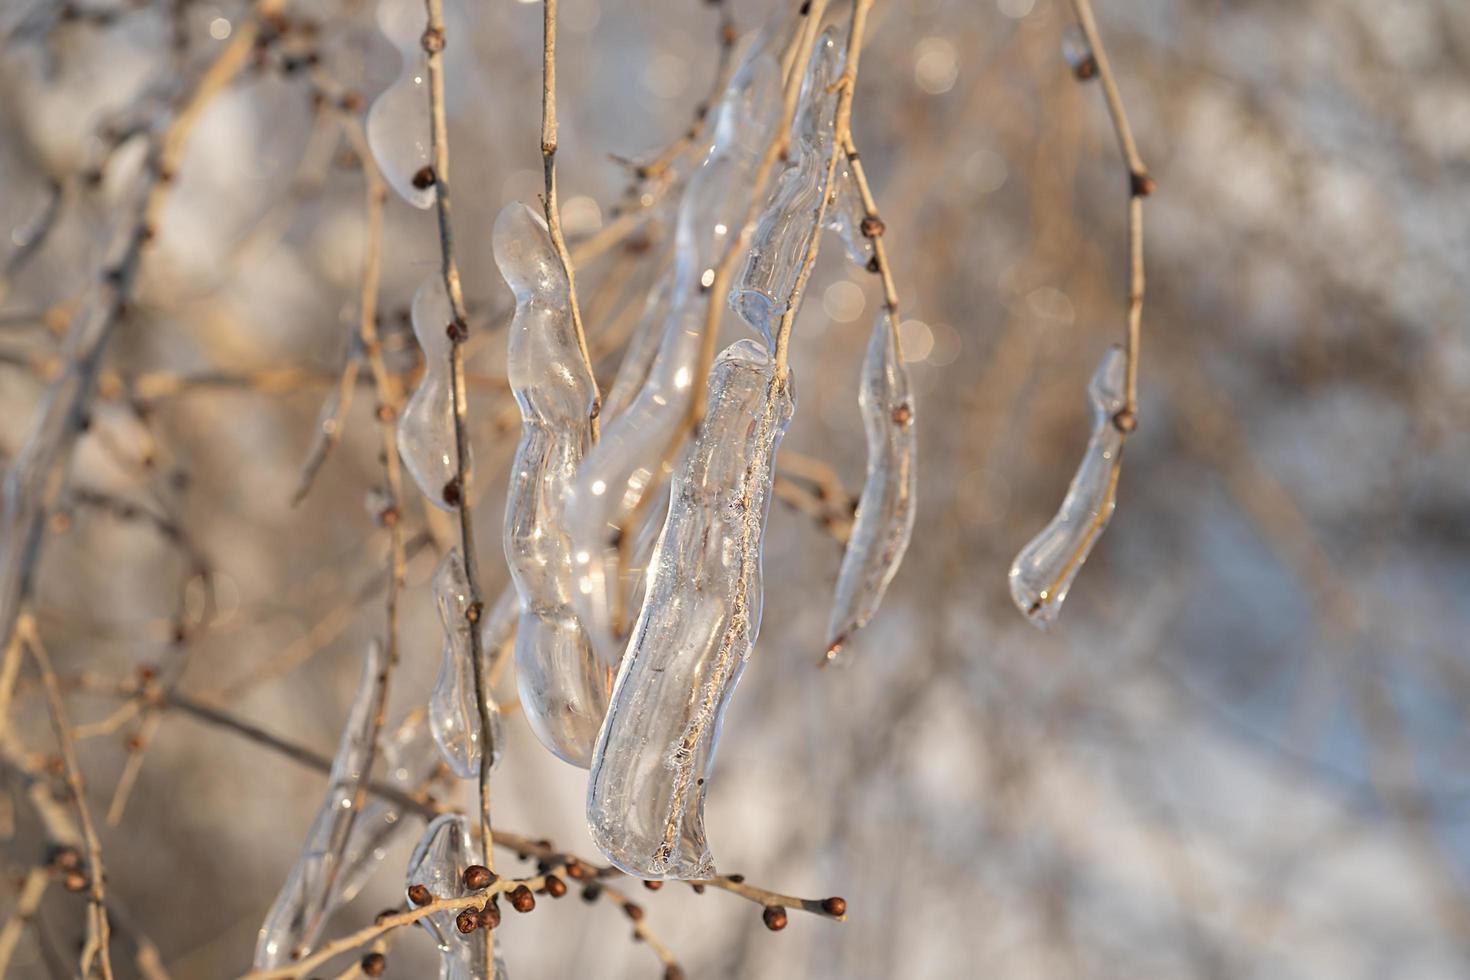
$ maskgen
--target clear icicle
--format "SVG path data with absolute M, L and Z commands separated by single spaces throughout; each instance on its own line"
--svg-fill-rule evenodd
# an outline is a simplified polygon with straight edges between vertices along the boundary
M 572 765 L 587 767 L 606 705 L 605 678 L 572 606 L 573 574 L 572 544 L 561 518 L 565 492 L 591 442 L 590 414 L 596 387 L 582 357 L 571 314 L 569 283 L 541 218 L 523 204 L 513 203 L 503 209 L 494 226 L 494 258 L 517 300 L 510 329 L 506 371 L 523 418 L 522 434 L 512 466 L 504 526 L 504 552 L 523 607 L 514 648 L 521 705 L 534 732 L 549 750 Z
M 470 632 L 473 627 L 468 618 L 470 599 L 463 561 L 458 549 L 451 549 L 441 561 L 433 579 L 433 591 L 444 633 L 441 667 L 429 701 L 429 719 L 431 730 L 444 758 L 457 776 L 470 779 L 478 774 L 482 739 L 474 676 L 473 654 Z M 493 767 L 498 761 L 503 742 L 498 708 L 490 703 L 491 730 L 489 740 Z
M 287 964 L 311 950 L 336 902 L 339 876 L 344 868 L 343 855 L 360 808 L 359 793 L 370 774 L 375 753 L 374 731 L 376 719 L 382 706 L 379 678 L 387 663 L 382 645 L 375 641 L 369 646 L 357 691 L 347 717 L 331 769 L 327 793 L 308 832 L 301 853 L 259 931 L 254 960 L 256 969 L 273 969 Z
M 835 660 L 844 644 L 871 619 L 898 569 L 910 541 L 915 517 L 916 471 L 916 443 L 913 400 L 908 377 L 897 343 L 891 314 L 885 308 L 876 319 L 863 366 L 859 402 L 867 438 L 867 474 L 851 534 L 845 551 L 828 628 L 827 661 Z
M 430 823 L 410 859 L 406 877 L 406 889 L 422 884 L 434 899 L 452 899 L 466 897 L 471 893 L 462 880 L 464 871 L 474 861 L 473 846 L 468 820 L 461 814 L 443 814 Z M 430 914 L 419 921 L 433 938 L 440 952 L 440 980 L 491 980 L 492 975 L 497 980 L 506 976 L 503 963 L 496 957 L 492 974 L 487 958 L 487 947 L 484 935 L 477 931 L 468 935 L 460 934 L 455 925 L 455 911 L 445 910 Z
M 1112 515 L 1124 437 L 1112 420 L 1125 405 L 1126 356 L 1122 348 L 1115 345 L 1106 352 L 1088 385 L 1088 395 L 1092 411 L 1093 430 L 1085 454 L 1056 516 L 1017 556 L 1008 573 L 1011 594 L 1016 606 L 1034 623 L 1043 629 L 1055 620 L 1077 574 Z
M 613 381 L 603 399 L 602 416 L 604 425 L 624 412 L 631 404 L 647 380 L 659 348 L 659 342 L 673 302 L 675 262 L 672 235 L 667 232 L 666 226 L 673 223 L 676 213 L 665 202 L 649 220 L 650 233 L 657 232 L 663 240 L 651 265 L 657 270 L 638 325 L 629 341 Z M 673 198 L 675 189 L 671 188 L 665 201 Z
M 837 234 L 843 243 L 845 253 L 850 261 L 860 268 L 869 269 L 875 253 L 873 239 L 861 233 L 867 213 L 850 166 L 845 159 L 840 161 L 836 177 L 837 185 L 827 211 L 827 228 Z
M 414 294 L 411 310 L 412 325 L 424 356 L 424 373 L 396 425 L 400 455 L 420 490 L 430 502 L 446 510 L 454 509 L 445 499 L 444 488 L 457 474 L 457 455 L 449 362 L 451 341 L 447 330 L 453 319 L 452 309 L 441 278 L 437 274 L 425 280 Z
M 371 152 L 386 181 L 405 201 L 421 209 L 429 209 L 436 199 L 433 185 L 422 187 L 415 186 L 415 174 L 430 164 L 432 147 L 426 55 L 422 47 L 421 38 L 427 23 L 425 8 L 421 0 L 381 0 L 377 14 L 379 26 L 383 33 L 398 49 L 402 62 L 400 77 L 375 99 L 367 115 L 366 134 Z
M 368 881 L 393 842 L 406 827 L 402 811 L 396 802 L 371 795 L 353 825 L 342 859 L 342 871 L 338 880 L 336 900 L 338 907 L 351 901 Z M 409 793 L 418 791 L 438 766 L 440 757 L 422 712 L 402 722 L 381 747 L 388 784 Z
M 805 255 L 817 230 L 817 217 L 824 196 L 838 94 L 834 87 L 845 60 L 845 30 L 835 25 L 822 32 L 810 55 L 791 132 L 791 163 L 780 175 L 757 225 L 746 260 L 729 296 L 730 307 L 772 346 L 775 323 L 785 314 Z
M 588 453 L 566 493 L 565 522 L 574 546 L 576 581 L 572 602 L 601 662 L 616 668 L 625 648 L 625 632 L 617 614 L 629 571 L 620 567 L 619 539 L 659 478 L 690 408 L 702 347 L 708 285 L 745 212 L 760 154 L 773 136 L 780 116 L 780 53 L 792 22 L 782 17 L 758 39 L 735 72 L 717 108 L 712 147 L 702 165 L 691 174 L 679 206 L 668 312 L 662 327 L 657 350 L 640 390 L 622 413 L 605 424 L 600 441 Z
M 615 685 L 612 703 L 602 728 L 589 780 L 588 817 L 591 833 L 605 855 L 618 867 L 644 878 L 700 879 L 715 873 L 703 826 L 705 790 L 724 711 L 756 639 L 762 608 L 761 555 L 777 447 L 795 407 L 790 385 L 777 389 L 773 361 L 761 344 L 747 338 L 722 352 L 710 376 L 710 407 L 697 440 L 676 474 L 668 514 L 651 564 L 646 595 Z

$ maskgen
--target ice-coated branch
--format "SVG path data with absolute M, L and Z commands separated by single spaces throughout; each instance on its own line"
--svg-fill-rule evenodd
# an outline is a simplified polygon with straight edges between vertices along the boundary
M 618 867 L 646 879 L 711 877 L 714 862 L 703 829 L 703 802 L 722 715 L 758 636 L 762 604 L 761 553 L 777 448 L 795 407 L 789 382 L 778 382 L 769 352 L 755 340 L 742 340 L 728 348 L 717 361 L 710 382 L 710 408 L 696 440 L 674 480 L 668 514 L 651 565 L 646 595 L 623 661 L 597 745 L 588 789 L 588 821 L 599 848 Z

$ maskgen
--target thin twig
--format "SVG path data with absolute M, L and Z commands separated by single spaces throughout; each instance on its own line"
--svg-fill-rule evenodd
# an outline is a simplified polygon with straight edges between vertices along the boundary
M 49 658 L 29 615 L 22 613 L 17 622 L 17 629 L 35 661 L 45 687 L 51 720 L 61 751 L 67 782 L 77 811 L 87 855 L 87 873 L 89 888 L 89 911 L 87 940 L 82 950 L 79 967 L 81 977 L 89 977 L 94 962 L 98 965 L 104 980 L 113 978 L 110 950 L 110 935 L 106 904 L 105 872 L 100 841 L 86 801 L 85 786 L 71 733 L 71 726 L 57 679 Z
M 550 238 L 568 282 L 568 296 L 574 331 L 587 376 L 591 380 L 592 398 L 589 414 L 593 442 L 599 437 L 601 402 L 576 292 L 574 263 L 563 236 L 558 204 L 555 159 L 557 147 L 556 88 L 556 0 L 543 0 L 543 82 L 541 148 L 545 184 L 543 207 Z

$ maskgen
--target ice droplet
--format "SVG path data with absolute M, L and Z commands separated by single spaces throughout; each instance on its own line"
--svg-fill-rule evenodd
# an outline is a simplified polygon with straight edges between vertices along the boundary
M 458 777 L 471 778 L 478 775 L 481 749 L 481 733 L 470 632 L 473 627 L 468 618 L 470 600 L 463 562 L 458 549 L 451 549 L 440 562 L 433 579 L 433 591 L 444 633 L 441 667 L 429 703 L 429 717 L 431 730 L 444 758 Z M 491 730 L 489 739 L 493 765 L 498 764 L 502 742 L 499 709 L 490 703 Z
M 1121 347 L 1113 346 L 1105 353 L 1087 388 L 1092 411 L 1093 431 L 1081 462 L 1056 516 L 1017 556 L 1009 572 L 1010 593 L 1017 606 L 1033 623 L 1044 629 L 1056 619 L 1072 583 L 1113 513 L 1124 438 L 1113 419 L 1125 405 L 1126 355 Z
M 378 8 L 379 25 L 384 34 L 398 49 L 402 62 L 400 77 L 374 101 L 367 115 L 366 134 L 371 152 L 386 181 L 406 201 L 419 209 L 428 209 L 434 204 L 436 193 L 432 183 L 416 182 L 416 176 L 431 163 L 432 142 L 427 77 L 427 58 L 419 39 L 427 24 L 426 10 L 420 0 L 382 0 Z
M 411 307 L 412 325 L 424 356 L 424 373 L 397 422 L 399 453 L 416 484 L 428 500 L 442 509 L 453 510 L 454 506 L 446 500 L 444 489 L 457 475 L 457 453 L 450 371 L 450 341 L 448 329 L 454 317 L 441 277 L 434 275 L 424 281 L 416 292 Z

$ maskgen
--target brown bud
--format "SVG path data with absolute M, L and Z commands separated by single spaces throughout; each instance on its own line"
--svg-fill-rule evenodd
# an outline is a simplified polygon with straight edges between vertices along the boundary
M 455 921 L 457 930 L 462 934 L 469 934 L 475 931 L 479 923 L 479 919 L 477 910 L 469 910 L 468 909 L 459 913 Z
M 647 890 L 656 891 L 663 887 L 663 882 L 659 880 L 644 880 L 643 885 Z
M 909 425 L 913 418 L 912 407 L 905 403 L 899 405 L 893 410 L 892 417 L 894 423 L 901 427 Z
M 362 109 L 364 104 L 364 97 L 361 92 L 353 91 L 348 91 L 342 95 L 339 101 L 339 105 L 342 110 L 350 113 L 354 113 Z
M 837 896 L 833 896 L 823 900 L 821 906 L 824 912 L 835 917 L 840 917 L 846 915 L 847 904 L 844 898 Z
M 520 913 L 528 913 L 535 908 L 535 898 L 530 889 L 525 884 L 520 884 L 510 894 L 510 901 L 513 908 Z
M 705 894 L 706 886 L 702 884 L 696 883 L 691 886 L 695 894 L 701 895 Z
M 436 181 L 436 175 L 432 167 L 426 165 L 414 173 L 411 182 L 414 187 L 421 190 L 426 189 L 434 185 Z
M 421 38 L 421 44 L 424 51 L 431 54 L 435 54 L 443 51 L 446 45 L 446 38 L 442 29 L 431 27 L 426 29 Z
M 863 236 L 870 239 L 880 237 L 884 234 L 886 227 L 885 223 L 878 217 L 869 215 L 863 218 L 860 223 L 860 231 Z
M 1114 415 L 1112 421 L 1116 429 L 1121 433 L 1128 434 L 1135 431 L 1137 427 L 1137 418 L 1135 413 L 1125 407 Z
M 1145 172 L 1130 173 L 1130 190 L 1133 197 L 1148 197 L 1156 190 L 1157 185 L 1155 180 Z
M 642 907 L 635 903 L 629 902 L 624 907 L 624 913 L 632 920 L 636 922 L 642 920 L 644 916 L 644 911 Z
M 602 887 L 598 882 L 593 882 L 586 885 L 582 893 L 583 900 L 589 904 L 595 902 L 600 896 L 602 891 Z
M 664 974 L 664 980 L 685 980 L 685 974 L 680 966 L 673 964 L 666 967 Z
M 483 909 L 478 912 L 478 921 L 480 928 L 488 930 L 498 928 L 501 922 L 501 911 L 497 901 L 492 899 Z
M 427 887 L 421 884 L 414 884 L 408 888 L 407 893 L 410 902 L 416 906 L 422 906 L 428 904 L 434 900 L 434 897 Z
M 374 919 L 375 924 L 380 924 L 385 920 L 400 913 L 401 910 L 394 908 L 386 908 L 377 913 Z
M 144 745 L 144 740 L 140 734 L 135 733 L 130 735 L 125 739 L 124 744 L 125 749 L 130 752 L 136 752 L 141 750 Z
M 745 876 L 742 874 L 733 874 L 726 876 L 727 880 L 733 883 L 739 884 L 745 882 Z
M 879 273 L 881 270 L 881 266 L 877 255 L 875 254 L 870 259 L 866 266 L 867 270 L 872 273 Z
M 551 875 L 546 878 L 545 887 L 545 891 L 553 898 L 562 898 L 567 892 L 567 886 L 564 881 L 555 875 Z
M 1098 70 L 1097 63 L 1093 55 L 1089 54 L 1077 62 L 1073 70 L 1075 77 L 1080 81 L 1087 81 L 1092 79 L 1097 76 Z
M 463 880 L 466 887 L 474 891 L 478 891 L 486 889 L 498 879 L 497 875 L 484 866 L 476 864 L 467 867 L 463 875 Z
M 468 326 L 463 322 L 457 319 L 450 322 L 446 327 L 446 334 L 453 343 L 463 343 L 468 337 Z
M 595 877 L 595 873 L 589 867 L 574 859 L 568 862 L 566 868 L 568 875 L 574 879 L 581 880 L 589 880 Z
M 370 977 L 377 977 L 382 976 L 386 969 L 386 958 L 381 952 L 373 952 L 364 956 L 360 962 L 360 968 L 364 975 Z
M 788 919 L 786 910 L 780 906 L 766 906 L 762 914 L 763 920 L 768 929 L 772 931 L 780 931 L 786 927 Z
M 74 847 L 69 845 L 54 845 L 48 853 L 48 864 L 58 869 L 67 870 L 78 869 L 81 865 L 82 861 L 80 852 Z
M 457 507 L 460 503 L 462 498 L 461 487 L 457 478 L 453 478 L 444 485 L 442 492 L 442 498 L 446 504 L 452 507 Z
M 379 422 L 389 422 L 395 420 L 397 413 L 395 408 L 391 405 L 384 403 L 379 403 L 376 409 L 376 416 Z
M 63 879 L 63 885 L 66 890 L 75 893 L 79 893 L 86 890 L 89 884 L 87 876 L 80 869 L 73 869 L 65 872 Z

